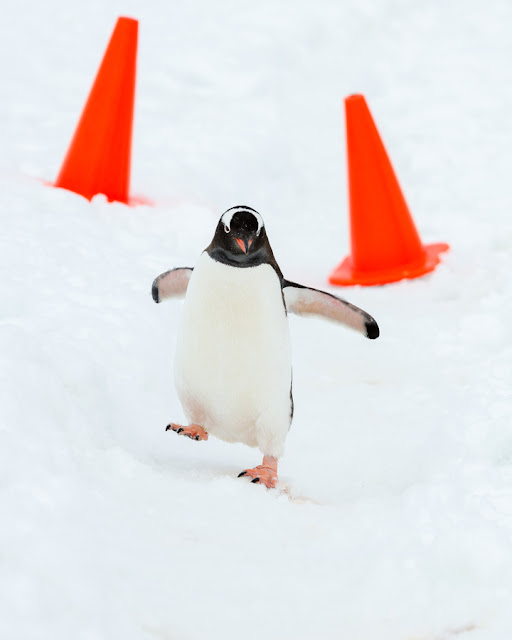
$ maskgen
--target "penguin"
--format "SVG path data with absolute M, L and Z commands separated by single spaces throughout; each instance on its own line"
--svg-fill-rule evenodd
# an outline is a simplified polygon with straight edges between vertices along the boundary
M 252 447 L 258 447 L 263 455 L 262 464 L 238 474 L 273 489 L 278 481 L 277 467 L 293 417 L 292 368 L 288 313 L 304 316 L 320 316 L 355 330 L 371 340 L 380 336 L 376 320 L 363 310 L 332 294 L 286 280 L 277 263 L 270 245 L 262 216 L 253 207 L 237 206 L 224 211 L 218 223 L 212 241 L 200 256 L 195 268 L 176 268 L 159 275 L 152 284 L 152 297 L 156 303 L 173 298 L 185 298 L 178 336 L 174 365 L 176 389 L 189 425 L 170 423 L 165 429 L 198 441 L 208 440 L 211 435 L 228 442 L 240 442 Z

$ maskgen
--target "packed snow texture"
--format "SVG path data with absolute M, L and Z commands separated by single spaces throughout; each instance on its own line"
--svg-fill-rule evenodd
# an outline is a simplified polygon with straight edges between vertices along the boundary
M 1 374 L 0 395 L 0 637 L 10 640 L 208 639 L 509 640 L 512 636 L 512 508 L 511 343 L 506 324 L 512 315 L 512 181 L 510 177 L 512 138 L 512 5 L 508 0 L 411 2 L 367 0 L 166 2 L 29 0 L 4 6 L 1 27 L 0 174 Z M 281 490 L 269 491 L 236 475 L 262 461 L 258 450 L 213 440 L 200 444 L 164 431 L 166 423 L 184 419 L 171 379 L 173 353 L 182 302 L 152 303 L 152 278 L 174 266 L 194 266 L 223 211 L 234 204 L 250 205 L 262 213 L 273 249 L 286 278 L 319 288 L 349 249 L 342 98 L 364 92 L 389 151 L 423 242 L 449 241 L 452 248 L 432 275 L 383 287 L 336 290 L 378 319 L 382 335 L 376 342 L 316 319 L 290 318 L 294 368 L 295 417 L 280 466 Z M 140 19 L 138 71 L 131 191 L 154 201 L 154 206 L 125 207 L 98 196 L 92 202 L 44 183 L 54 181 L 118 14 Z

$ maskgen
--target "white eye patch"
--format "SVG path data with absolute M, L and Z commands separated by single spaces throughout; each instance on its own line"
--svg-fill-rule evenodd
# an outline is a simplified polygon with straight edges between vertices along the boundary
M 246 207 L 242 206 L 237 206 L 239 207 L 234 207 L 228 210 L 222 215 L 220 220 L 224 225 L 224 229 L 226 233 L 229 233 L 231 226 L 231 222 L 234 215 L 239 212 L 244 211 L 253 215 L 256 219 L 258 226 L 257 230 L 256 235 L 259 235 L 264 225 L 263 219 L 259 213 Z

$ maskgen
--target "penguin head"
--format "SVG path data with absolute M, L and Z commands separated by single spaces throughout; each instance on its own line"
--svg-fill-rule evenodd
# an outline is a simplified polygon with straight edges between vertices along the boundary
M 243 206 L 238 206 L 227 210 L 221 217 L 218 224 L 211 244 L 208 250 L 212 257 L 219 258 L 223 257 L 225 261 L 242 266 L 251 266 L 259 261 L 261 251 L 268 243 L 263 220 L 260 214 L 252 208 Z

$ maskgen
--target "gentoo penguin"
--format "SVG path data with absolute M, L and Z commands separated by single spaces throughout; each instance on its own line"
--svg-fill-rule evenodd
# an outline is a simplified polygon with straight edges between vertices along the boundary
M 288 281 L 284 277 L 274 257 L 261 215 L 250 207 L 238 206 L 229 209 L 221 216 L 210 245 L 202 253 L 195 268 L 177 268 L 162 274 L 155 279 L 152 286 L 152 298 L 158 303 L 165 299 L 185 297 L 181 326 L 178 334 L 175 361 L 175 385 L 189 425 L 169 424 L 166 429 L 196 440 L 207 440 L 210 434 L 229 442 L 241 442 L 260 449 L 264 456 L 262 464 L 242 472 L 239 476 L 248 476 L 272 489 L 277 483 L 277 466 L 293 416 L 291 353 L 287 313 L 321 316 L 356 330 L 372 340 L 379 336 L 379 328 L 374 319 L 361 309 L 331 294 Z

